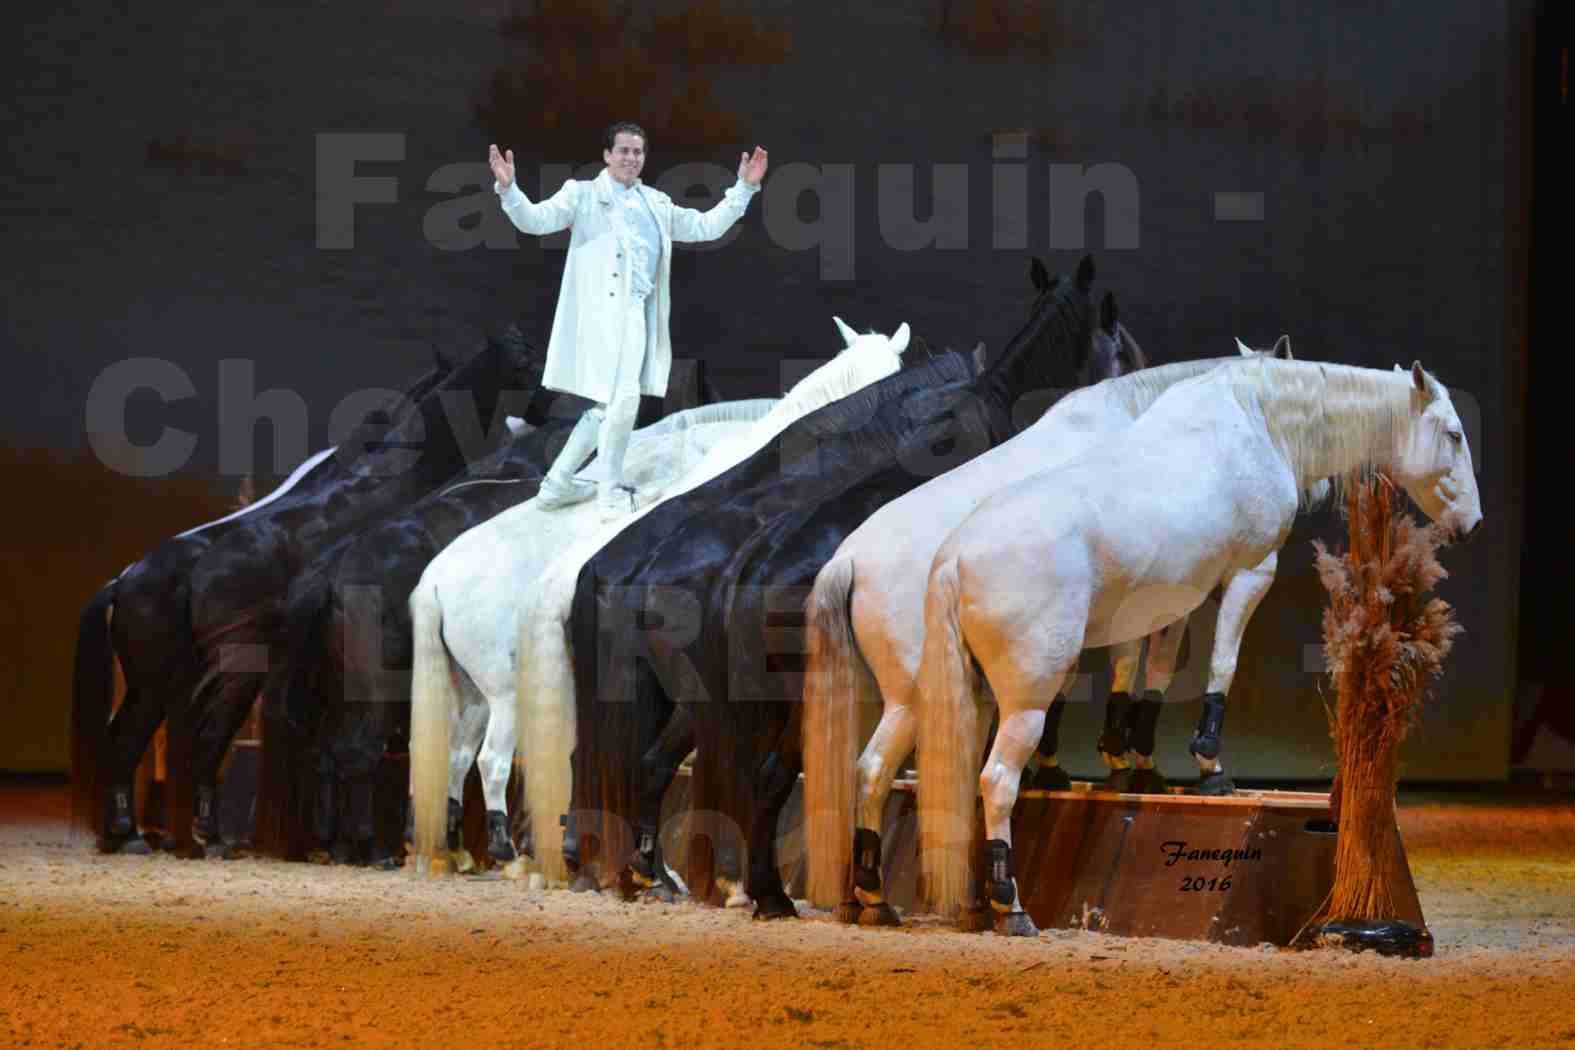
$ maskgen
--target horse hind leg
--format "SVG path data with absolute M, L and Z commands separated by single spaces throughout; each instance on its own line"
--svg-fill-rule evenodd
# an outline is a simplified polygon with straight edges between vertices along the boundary
M 914 749 L 918 728 L 917 716 L 911 706 L 889 702 L 858 763 L 856 809 L 858 817 L 854 831 L 850 898 L 839 905 L 835 914 L 839 921 L 867 926 L 898 926 L 901 920 L 884 897 L 882 830 L 886 805 L 900 763 Z
M 1060 689 L 1075 664 L 1075 654 L 1058 673 L 1019 667 L 1002 667 L 991 675 L 986 667 L 1001 715 L 992 748 L 979 777 L 985 820 L 985 856 L 984 899 L 995 915 L 996 930 L 1010 936 L 1036 936 L 1038 929 L 1023 908 L 1017 882 L 1012 845 L 1011 818 L 1019 793 L 1021 772 L 1045 735 L 1048 705 L 1042 697 L 1059 697 Z
M 517 742 L 517 705 L 512 695 L 485 695 L 487 718 L 485 732 L 476 760 L 484 794 L 488 835 L 488 856 L 494 861 L 505 866 L 505 877 L 521 878 L 527 873 L 510 831 L 507 793 Z

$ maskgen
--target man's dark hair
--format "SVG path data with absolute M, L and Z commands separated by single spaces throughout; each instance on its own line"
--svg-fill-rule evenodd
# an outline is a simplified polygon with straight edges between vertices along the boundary
M 619 122 L 610 126 L 604 133 L 604 149 L 610 151 L 615 145 L 617 135 L 621 133 L 639 136 L 648 150 L 650 141 L 648 135 L 640 125 L 632 122 Z

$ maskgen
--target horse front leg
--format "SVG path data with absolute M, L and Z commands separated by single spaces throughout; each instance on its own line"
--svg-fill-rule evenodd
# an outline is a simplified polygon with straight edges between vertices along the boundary
M 1175 673 L 1181 644 L 1190 618 L 1185 616 L 1148 636 L 1145 666 L 1145 688 L 1141 698 L 1132 704 L 1128 720 L 1127 742 L 1133 766 L 1133 775 L 1129 790 L 1136 793 L 1164 793 L 1168 786 L 1163 774 L 1158 770 L 1154 757 L 1157 723 L 1167 692 Z
M 1097 743 L 1100 758 L 1111 772 L 1105 786 L 1112 790 L 1125 791 L 1131 788 L 1133 763 L 1128 755 L 1131 712 L 1138 673 L 1140 668 L 1143 638 L 1111 645 L 1112 688 L 1107 700 L 1105 723 Z
M 1225 585 L 1211 658 L 1209 680 L 1199 721 L 1189 748 L 1200 768 L 1199 794 L 1226 795 L 1236 790 L 1219 759 L 1222 748 L 1222 733 L 1226 698 L 1236 670 L 1241 642 L 1248 622 L 1273 581 L 1277 565 L 1277 552 L 1272 552 L 1259 565 L 1234 573 Z

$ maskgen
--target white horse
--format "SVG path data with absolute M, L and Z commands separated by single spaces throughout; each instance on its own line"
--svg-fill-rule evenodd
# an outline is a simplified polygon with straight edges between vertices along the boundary
M 568 870 L 563 858 L 563 835 L 557 817 L 570 809 L 572 786 L 571 756 L 575 745 L 575 689 L 569 635 L 569 618 L 580 570 L 620 529 L 612 527 L 587 536 L 551 563 L 524 601 L 520 610 L 518 680 L 520 758 L 525 768 L 526 801 L 535 831 L 535 860 L 549 880 L 565 880 Z M 774 412 L 743 437 L 718 448 L 667 495 L 673 498 L 696 488 L 752 456 L 796 420 L 818 408 L 895 373 L 910 339 L 908 324 L 902 324 L 890 340 L 878 335 L 859 336 L 837 320 L 848 349 L 795 386 Z M 734 903 L 741 899 L 733 886 Z
M 514 626 L 521 589 L 538 569 L 599 522 L 593 503 L 543 511 L 533 498 L 463 533 L 428 565 L 410 598 L 414 646 L 411 725 L 411 829 L 446 817 L 447 859 L 460 873 L 474 870 L 474 861 L 458 840 L 464 782 L 474 762 L 480 774 L 488 817 L 489 855 L 506 865 L 505 875 L 523 874 L 508 829 L 506 793 L 515 755 Z M 705 406 L 676 413 L 633 433 L 628 454 L 629 482 L 647 502 L 699 463 L 714 445 L 746 431 L 777 405 L 777 399 L 758 399 Z M 417 851 L 436 871 L 445 869 L 444 858 Z M 595 460 L 579 474 L 593 479 L 601 468 Z
M 879 830 L 892 783 L 917 736 L 917 678 L 924 634 L 924 586 L 932 559 L 944 540 L 986 497 L 1037 472 L 1071 460 L 1127 427 L 1168 387 L 1240 358 L 1218 358 L 1152 367 L 1072 392 L 1016 437 L 886 505 L 847 538 L 818 575 L 806 608 L 808 665 L 804 693 L 804 803 L 809 854 L 809 899 L 820 906 L 836 906 L 840 921 L 894 926 L 899 920 L 882 895 Z M 1146 736 L 1129 747 L 1125 732 L 1117 745 L 1101 739 L 1101 755 L 1111 767 L 1153 769 L 1153 723 L 1162 693 L 1169 686 L 1185 624 L 1183 620 L 1150 638 L 1146 698 L 1137 709 Z M 1131 696 L 1139 670 L 1143 638 L 1112 647 L 1111 723 L 1118 725 L 1125 710 L 1117 696 Z M 1055 789 L 1070 786 L 1055 757 L 1056 721 L 1065 702 L 1058 700 L 1042 742 L 1036 787 Z M 877 699 L 882 705 L 880 721 L 855 764 L 861 703 L 868 712 Z M 1289 339 L 1283 335 L 1268 354 L 1289 360 Z M 1240 355 L 1258 354 L 1237 340 Z M 850 859 L 855 862 L 848 896 Z
M 1263 568 L 1286 538 L 1302 500 L 1318 481 L 1383 469 L 1401 485 L 1429 518 L 1462 535 L 1473 533 L 1483 518 L 1469 450 L 1448 391 L 1416 362 L 1408 374 L 1320 363 L 1256 359 L 1228 364 L 1170 389 L 1131 425 L 1073 461 L 1040 473 L 987 499 L 942 543 L 929 572 L 920 676 L 919 799 L 922 868 L 933 906 L 946 914 L 966 903 L 976 780 L 983 798 L 988 861 L 982 890 L 1004 933 L 1029 935 L 1037 931 L 1021 906 L 1012 867 L 1010 820 L 1023 767 L 1041 736 L 1049 706 L 1083 649 L 1140 638 L 1195 609 L 1218 584 L 1224 586 L 1204 715 L 1222 714 L 1246 624 L 1273 577 Z M 975 697 L 985 684 L 1001 712 L 998 732 L 982 773 L 978 759 Z
M 416 636 L 412 707 L 411 764 L 413 831 L 417 866 L 438 856 L 447 813 L 456 810 L 471 752 L 449 748 L 448 739 L 472 740 L 484 724 L 487 738 L 479 753 L 484 782 L 494 781 L 496 794 L 488 793 L 488 811 L 500 810 L 519 733 L 528 723 L 515 716 L 525 705 L 515 692 L 517 670 L 530 660 L 518 651 L 519 628 L 554 562 L 571 552 L 583 552 L 582 561 L 661 501 L 701 484 L 742 460 L 800 416 L 897 371 L 910 334 L 904 324 L 893 337 L 857 335 L 839 319 L 834 319 L 846 345 L 836 358 L 812 372 L 782 399 L 751 403 L 747 426 L 706 427 L 703 442 L 698 431 L 688 430 L 682 454 L 657 455 L 665 465 L 659 483 L 646 482 L 634 515 L 604 525 L 586 505 L 541 512 L 528 503 L 501 516 L 507 539 L 491 523 L 464 535 L 430 566 L 410 600 Z M 531 821 L 536 861 L 549 881 L 561 881 L 564 874 L 555 817 Z M 446 614 L 438 600 L 442 593 L 464 595 Z M 541 778 L 539 769 L 526 765 L 526 785 Z M 463 868 L 468 858 L 459 852 L 452 861 Z M 466 623 L 455 627 L 454 616 L 465 615 Z M 485 529 L 491 535 L 470 539 Z M 568 694 L 572 705 L 572 671 Z

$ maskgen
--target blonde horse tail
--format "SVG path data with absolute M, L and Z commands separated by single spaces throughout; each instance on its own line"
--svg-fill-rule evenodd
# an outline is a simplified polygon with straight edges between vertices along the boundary
M 876 680 L 858 650 L 852 622 L 851 599 L 856 565 L 851 557 L 836 557 L 820 570 L 806 604 L 807 660 L 803 700 L 804 807 L 809 854 L 808 899 L 820 906 L 834 906 L 846 898 L 852 856 L 859 714 L 862 705 L 880 700 Z
M 921 871 L 930 905 L 940 915 L 955 915 L 969 899 L 971 852 L 978 771 L 977 738 L 976 674 L 965 642 L 959 616 L 960 589 L 956 559 L 950 558 L 931 571 L 925 605 L 925 638 L 920 675 L 921 706 L 918 743 L 918 805 L 920 816 Z
M 429 860 L 447 856 L 447 823 L 451 725 L 458 706 L 458 694 L 452 678 L 450 655 L 442 638 L 442 609 L 434 586 L 423 582 L 412 593 L 409 601 L 413 630 L 413 666 L 409 744 L 410 760 L 410 797 L 415 857 Z
M 540 602 L 521 614 L 519 625 L 516 701 L 519 709 L 517 754 L 524 767 L 525 802 L 530 816 L 536 864 L 549 886 L 568 882 L 569 874 L 563 855 L 563 829 L 558 819 L 569 810 L 572 800 L 572 757 L 576 736 L 573 668 L 566 623 L 556 613 L 558 606 L 550 602 Z

